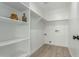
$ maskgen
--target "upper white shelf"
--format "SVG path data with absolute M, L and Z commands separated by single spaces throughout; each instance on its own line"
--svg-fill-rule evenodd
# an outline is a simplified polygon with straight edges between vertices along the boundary
M 24 22 L 19 20 L 15 20 L 8 18 L 0 16 L 0 22 L 3 22 L 15 24 L 27 24 L 27 22 Z
M 30 10 L 27 12 L 32 11 L 38 15 L 42 18 L 45 19 L 42 15 L 38 14 L 40 13 L 38 12 L 29 6 L 32 6 L 28 3 L 30 2 L 2 2 L 5 4 L 11 7 L 12 8 L 13 8 L 21 12 L 25 11 L 26 10 Z
M 2 41 L 0 42 L 0 46 L 4 46 L 16 43 L 26 40 L 27 40 L 29 39 L 21 38 L 13 38 L 8 40 Z

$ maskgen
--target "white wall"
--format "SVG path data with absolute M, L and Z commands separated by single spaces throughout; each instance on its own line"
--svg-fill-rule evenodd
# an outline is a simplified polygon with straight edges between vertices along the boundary
M 79 41 L 78 40 L 74 40 L 73 37 L 73 35 L 79 35 L 79 26 L 78 28 L 79 24 L 79 3 L 75 2 L 73 2 L 71 6 L 71 15 L 70 28 L 70 36 L 69 45 L 70 51 L 72 56 L 76 56 L 79 57 Z
M 0 4 L 0 16 L 9 17 L 10 17 L 10 14 L 15 10 L 17 13 L 17 15 L 20 15 L 20 11 L 17 10 L 8 6 L 2 2 Z
M 70 16 L 69 17 L 70 13 L 69 14 L 70 10 L 70 7 L 66 6 L 68 7 L 58 8 L 57 8 L 53 10 L 49 11 L 46 13 L 44 13 L 44 17 L 46 17 L 48 22 L 46 25 L 46 28 L 44 29 L 45 31 L 46 34 L 47 32 L 47 36 L 44 36 L 46 44 L 47 42 L 48 44 L 50 40 L 51 41 L 53 42 L 51 43 L 56 45 L 68 47 L 68 43 L 69 37 L 68 38 L 69 26 L 68 28 L 69 24 Z M 58 31 L 60 32 L 55 32 L 56 29 L 60 30 Z M 70 5 L 69 4 L 69 6 L 70 6 Z M 47 17 L 47 15 L 48 15 L 48 16 Z
M 54 22 L 48 22 L 48 23 L 46 27 L 44 32 L 47 33 L 47 36 L 44 36 L 45 42 L 46 43 L 50 44 L 49 43 L 49 41 L 52 41 L 52 43 L 50 43 L 55 45 L 68 47 L 68 29 L 69 31 L 68 26 L 68 21 L 56 21 Z M 60 30 L 57 32 L 55 32 L 55 30 Z
M 14 27 L 15 29 L 14 25 L 10 24 L 6 24 L 5 22 L 0 22 L 0 29 L 1 27 L 0 34 L 0 41 L 9 40 L 7 39 L 12 39 L 14 36 Z
M 31 17 L 30 15 L 31 19 L 31 30 L 30 28 L 31 32 L 30 35 L 31 33 L 30 39 L 31 37 L 31 52 L 33 53 L 44 44 L 43 39 L 43 29 L 44 27 L 43 20 L 41 20 L 41 18 L 36 14 L 32 12 L 31 13 Z

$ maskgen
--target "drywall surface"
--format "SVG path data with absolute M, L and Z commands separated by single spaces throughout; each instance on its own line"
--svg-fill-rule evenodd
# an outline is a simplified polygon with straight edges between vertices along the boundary
M 68 47 L 68 38 L 69 40 L 68 35 L 68 29 L 69 31 L 68 26 L 68 21 L 57 21 L 53 22 L 48 22 L 48 23 L 45 29 L 44 33 L 48 34 L 46 35 L 44 35 L 45 43 L 57 45 L 59 46 L 63 46 Z M 49 41 L 53 41 L 50 43 L 49 42 Z
M 31 52 L 33 53 L 44 44 L 43 39 L 43 30 L 44 26 L 43 22 L 38 15 L 32 12 L 31 13 L 31 17 L 30 15 L 31 19 L 31 25 L 30 23 L 31 27 L 30 26 L 31 30 L 30 28 L 30 33 L 31 37 L 30 35 L 31 41 Z
M 3 3 L 0 3 L 0 16 L 9 17 L 10 17 L 10 14 L 14 11 L 16 11 L 17 15 L 20 15 L 20 11 L 19 11 L 15 9 L 10 7 Z
M 70 26 L 70 30 L 71 34 L 70 32 L 70 38 L 69 42 L 70 52 L 72 56 L 79 57 L 79 41 L 78 40 L 74 40 L 73 37 L 73 35 L 76 35 L 74 36 L 79 35 L 79 26 L 78 28 L 79 24 L 79 3 L 75 2 L 73 2 L 71 8 L 71 17 Z

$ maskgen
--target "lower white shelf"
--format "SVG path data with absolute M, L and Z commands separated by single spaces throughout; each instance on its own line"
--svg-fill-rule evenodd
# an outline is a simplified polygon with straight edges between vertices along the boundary
M 19 52 L 18 52 L 15 54 L 9 57 L 27 57 L 27 53 L 26 53 L 22 51 L 21 53 L 21 51 Z
M 16 51 L 14 54 L 8 55 L 1 55 L 0 57 L 28 57 L 27 53 L 23 52 L 24 51 L 20 51 L 16 53 Z
M 22 41 L 20 43 L 20 41 L 14 44 L 10 44 L 6 46 L 1 46 L 0 49 L 0 57 L 24 57 L 28 56 L 28 40 L 26 40 Z
M 0 46 L 3 46 L 15 43 L 20 42 L 24 40 L 28 40 L 27 39 L 19 38 L 14 38 L 16 39 L 11 39 L 3 41 L 0 42 Z

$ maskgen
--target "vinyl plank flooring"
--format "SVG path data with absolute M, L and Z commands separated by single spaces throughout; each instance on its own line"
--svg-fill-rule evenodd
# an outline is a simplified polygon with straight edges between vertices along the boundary
M 69 52 L 68 48 L 64 48 L 64 57 L 71 57 L 70 53 Z
M 64 52 L 63 48 L 59 47 L 56 47 L 56 57 L 63 57 Z
M 40 55 L 47 45 L 43 45 L 43 46 L 39 48 L 36 52 L 31 55 L 31 57 L 38 57 Z
M 71 57 L 70 53 L 69 52 L 68 48 L 59 46 L 51 45 L 46 44 L 44 45 L 37 50 L 36 52 L 31 55 L 31 57 Z

